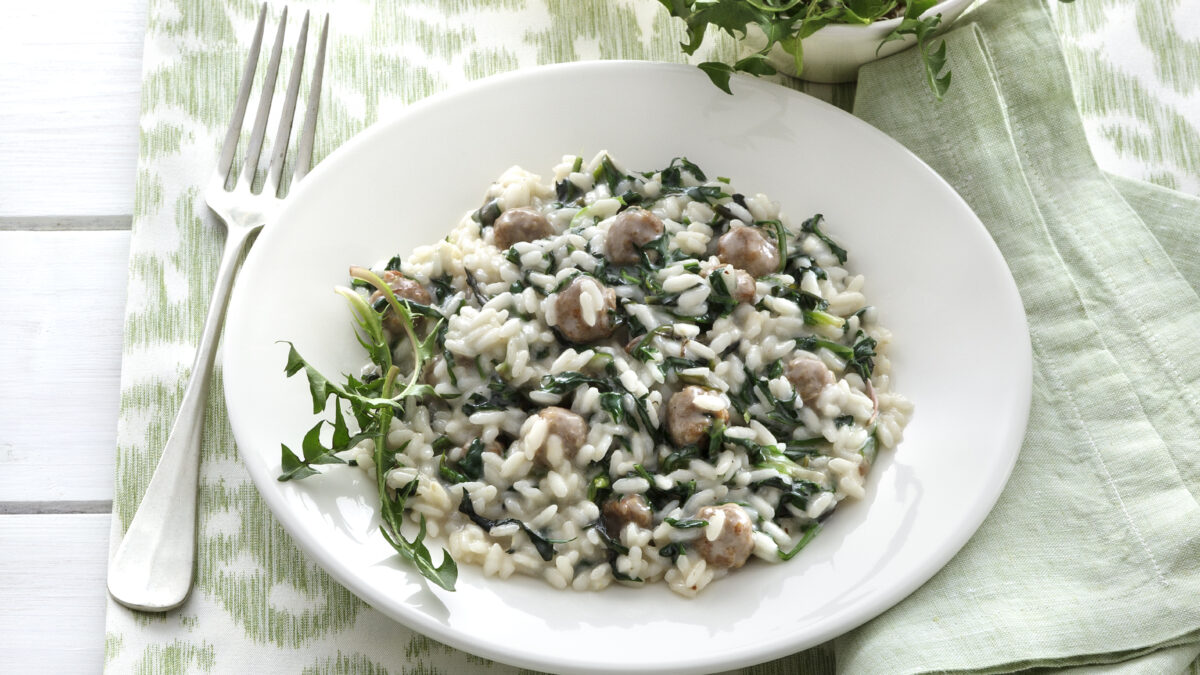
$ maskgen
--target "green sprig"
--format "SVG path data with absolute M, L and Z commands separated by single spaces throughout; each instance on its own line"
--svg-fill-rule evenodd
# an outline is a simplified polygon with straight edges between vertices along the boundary
M 731 64 L 715 61 L 700 63 L 699 67 L 717 87 L 732 95 L 730 80 L 733 73 L 740 72 L 755 76 L 774 75 L 777 71 L 768 61 L 768 55 L 776 44 L 793 57 L 796 73 L 802 72 L 804 65 L 802 41 L 829 24 L 867 25 L 895 16 L 898 0 L 659 0 L 672 16 L 683 20 L 686 30 L 686 41 L 679 45 L 688 56 L 694 54 L 703 42 L 706 31 L 712 27 L 737 39 L 744 39 L 751 27 L 757 27 L 765 37 L 765 47 Z M 907 0 L 900 23 L 882 39 L 879 46 L 911 35 L 916 38 L 923 65 L 925 79 L 934 95 L 940 100 L 949 87 L 951 79 L 944 41 L 934 47 L 932 38 L 941 24 L 941 13 L 924 18 L 920 16 L 936 5 L 939 0 Z
M 425 338 L 418 337 L 414 313 L 428 314 L 430 310 L 399 299 L 379 276 L 369 270 L 351 267 L 352 279 L 382 292 L 387 305 L 400 319 L 414 356 L 412 374 L 401 384 L 399 367 L 392 362 L 392 350 L 382 326 L 382 313 L 366 302 L 358 292 L 350 288 L 335 289 L 348 301 L 357 327 L 355 336 L 383 377 L 363 381 L 349 376 L 343 386 L 333 382 L 303 358 L 291 342 L 285 371 L 288 377 L 304 372 L 309 384 L 314 414 L 322 413 L 333 396 L 335 413 L 331 443 L 327 448 L 320 441 L 320 431 L 324 421 L 317 423 L 306 435 L 302 443 L 303 460 L 284 444 L 281 453 L 281 481 L 296 480 L 319 474 L 313 465 L 346 463 L 333 453 L 350 448 L 365 437 L 373 439 L 377 489 L 381 506 L 381 533 L 387 542 L 425 577 L 442 588 L 453 592 L 457 577 L 457 565 L 444 548 L 441 563 L 434 565 L 431 552 L 425 544 L 426 522 L 423 515 L 419 518 L 417 534 L 409 541 L 401 531 L 407 501 L 416 491 L 419 481 L 413 480 L 402 488 L 393 490 L 387 486 L 387 475 L 397 464 L 397 451 L 388 451 L 387 438 L 393 417 L 404 412 L 405 401 L 410 398 L 436 394 L 431 386 L 418 382 L 424 365 L 434 354 L 440 321 L 431 326 Z M 360 433 L 352 436 L 342 411 L 343 402 L 349 407 L 360 427 Z

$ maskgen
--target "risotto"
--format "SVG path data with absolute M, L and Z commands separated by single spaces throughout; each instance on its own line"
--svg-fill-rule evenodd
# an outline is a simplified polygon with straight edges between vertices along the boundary
M 377 477 L 385 509 L 385 537 L 419 567 L 432 564 L 420 541 L 424 535 L 443 538 L 455 563 L 479 565 L 487 576 L 530 575 L 561 589 L 596 590 L 617 582 L 633 586 L 662 581 L 687 597 L 743 565 L 784 562 L 798 553 L 843 500 L 863 498 L 866 477 L 879 449 L 897 445 L 912 405 L 892 390 L 887 349 L 890 336 L 864 294 L 864 277 L 846 270 L 847 253 L 826 233 L 822 215 L 791 222 L 766 195 L 743 193 L 682 158 L 659 171 L 632 172 L 603 152 L 591 160 L 566 156 L 549 181 L 515 166 L 487 189 L 482 205 L 439 241 L 366 270 L 352 271 L 357 288 L 342 290 L 359 308 L 360 339 L 373 362 L 333 394 L 353 408 L 360 426 L 381 425 L 376 432 L 350 436 L 338 407 L 333 446 L 283 463 L 296 479 L 316 472 L 309 465 L 346 460 Z M 400 520 L 421 525 L 413 556 L 397 543 Z M 407 380 L 404 398 L 387 399 L 394 381 Z M 374 386 L 375 397 L 349 398 L 350 393 Z M 303 365 L 293 349 L 289 375 Z M 384 411 L 375 422 L 363 410 Z

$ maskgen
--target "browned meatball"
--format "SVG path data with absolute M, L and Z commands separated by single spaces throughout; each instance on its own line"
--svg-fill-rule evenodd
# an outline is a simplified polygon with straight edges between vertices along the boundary
M 504 211 L 495 221 L 493 227 L 493 236 L 495 245 L 501 249 L 506 249 L 519 242 L 533 241 L 550 236 L 554 231 L 546 217 L 531 208 L 522 207 Z
M 418 282 L 402 275 L 399 271 L 387 270 L 382 275 L 383 280 L 398 299 L 406 299 L 419 304 L 429 305 L 432 299 L 427 289 Z M 401 334 L 404 330 L 403 321 L 390 307 L 385 312 L 383 318 L 383 326 L 393 334 Z M 385 296 L 382 290 L 376 290 L 370 297 L 370 302 L 373 304 Z
M 620 499 L 606 502 L 603 507 L 602 512 L 604 520 L 605 530 L 610 536 L 617 537 L 627 523 L 633 523 L 641 528 L 649 528 L 652 524 L 652 511 L 644 498 L 637 494 L 631 494 Z
M 833 374 L 827 366 L 819 360 L 808 358 L 796 358 L 788 364 L 785 374 L 806 406 L 811 407 L 824 388 L 834 383 L 835 379 Z
M 743 270 L 730 266 L 733 269 L 735 282 L 732 288 L 729 288 L 729 279 L 723 279 L 727 289 L 734 300 L 740 303 L 753 303 L 756 297 L 757 289 L 755 279 L 748 273 Z M 717 268 L 712 271 L 712 275 L 722 274 L 722 268 Z
M 608 231 L 606 249 L 608 258 L 612 263 L 620 265 L 635 263 L 639 261 L 638 248 L 645 245 L 663 234 L 664 226 L 661 220 L 651 212 L 640 208 L 631 208 L 619 214 Z
M 721 262 L 729 264 L 746 272 L 756 278 L 777 271 L 780 263 L 779 251 L 776 245 L 762 233 L 760 229 L 752 227 L 735 227 L 718 239 L 718 257 Z
M 545 437 L 540 439 L 535 450 L 535 458 L 546 465 L 552 463 L 549 457 L 551 445 L 560 444 L 562 457 L 571 461 L 586 442 L 588 431 L 587 423 L 581 416 L 567 409 L 552 406 L 541 409 L 536 415 L 546 422 L 547 431 Z
M 697 519 L 709 520 L 719 511 L 724 512 L 724 523 L 716 539 L 710 541 L 704 533 L 696 540 L 694 545 L 697 551 L 705 560 L 709 566 L 720 568 L 738 568 L 744 565 L 754 549 L 753 532 L 753 522 L 745 510 L 739 505 L 730 503 L 717 506 L 705 506 L 698 510 Z
M 718 392 L 697 386 L 688 386 L 672 395 L 667 404 L 667 424 L 672 440 L 677 447 L 696 444 L 704 438 L 715 420 L 728 421 L 729 415 L 727 408 L 723 407 L 718 410 L 710 410 L 696 405 L 696 397 L 703 396 L 720 400 Z
M 616 297 L 614 291 L 596 279 L 580 275 L 558 294 L 555 302 L 556 326 L 565 338 L 574 343 L 588 343 L 607 337 L 612 334 L 615 327 L 609 313 L 616 308 Z M 592 302 L 594 311 L 585 314 L 582 305 L 582 297 L 589 286 L 597 288 L 602 301 L 599 307 L 595 307 L 594 295 L 588 302 Z

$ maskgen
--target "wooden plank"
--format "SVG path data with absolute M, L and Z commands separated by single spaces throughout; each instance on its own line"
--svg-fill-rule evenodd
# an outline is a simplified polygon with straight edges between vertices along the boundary
M 105 588 L 110 520 L 107 514 L 81 515 L 0 515 L 0 608 L 0 636 L 0 673 L 98 673 L 103 663 L 104 640 Z
M 147 15 L 147 0 L 46 0 L 37 2 L 4 2 L 0 27 L 0 216 L 128 215 L 132 210 L 138 139 L 138 122 L 142 51 Z
M 0 391 L 0 502 L 103 502 L 112 498 L 123 323 L 130 233 L 126 231 L 0 231 L 0 348 L 0 369 L 6 384 Z

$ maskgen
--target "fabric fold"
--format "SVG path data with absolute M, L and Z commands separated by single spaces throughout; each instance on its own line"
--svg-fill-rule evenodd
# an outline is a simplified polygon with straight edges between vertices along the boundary
M 1069 77 L 1044 5 L 1036 0 L 1009 0 L 984 4 L 946 36 L 956 82 L 940 104 L 919 88 L 915 50 L 866 67 L 861 74 L 854 112 L 902 142 L 948 180 L 980 216 L 1008 261 L 1025 303 L 1035 355 L 1034 394 L 1030 423 L 1021 456 L 1003 496 L 975 537 L 941 573 L 895 608 L 837 643 L 838 668 L 845 672 L 1001 671 L 1031 667 L 1108 663 L 1200 638 L 1200 512 L 1194 442 L 1200 435 L 1200 374 L 1192 355 L 1200 346 L 1200 298 L 1160 243 L 1095 165 L 1069 87 Z

